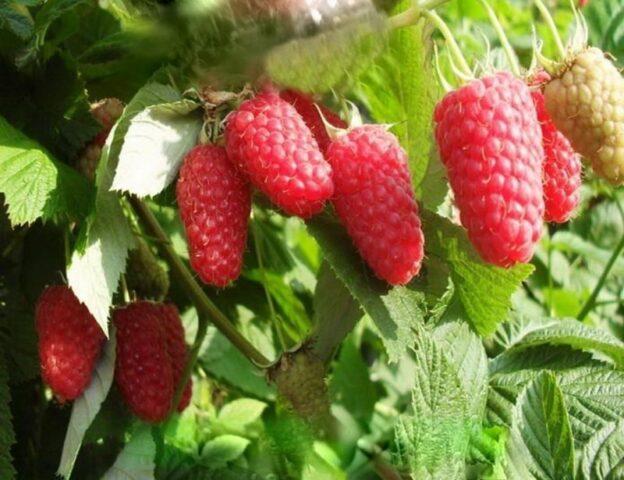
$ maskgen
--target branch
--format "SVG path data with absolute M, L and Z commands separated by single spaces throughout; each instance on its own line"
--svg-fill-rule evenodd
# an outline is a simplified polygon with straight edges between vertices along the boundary
M 161 253 L 169 265 L 171 270 L 188 296 L 195 306 L 198 312 L 198 328 L 195 340 L 191 349 L 189 361 L 186 366 L 182 380 L 178 386 L 175 397 L 178 401 L 187 382 L 207 330 L 207 325 L 209 321 L 244 355 L 255 364 L 262 368 L 266 368 L 271 362 L 244 337 L 239 333 L 228 319 L 208 297 L 186 266 L 175 252 L 168 237 L 147 205 L 141 200 L 134 196 L 128 196 L 129 201 L 144 227 L 153 236 L 158 240 L 157 244 Z
M 612 255 L 604 269 L 592 293 L 576 318 L 580 321 L 584 320 L 587 315 L 592 311 L 595 306 L 598 297 L 601 291 L 604 286 L 609 275 L 616 262 L 624 249 L 624 235 L 616 247 Z

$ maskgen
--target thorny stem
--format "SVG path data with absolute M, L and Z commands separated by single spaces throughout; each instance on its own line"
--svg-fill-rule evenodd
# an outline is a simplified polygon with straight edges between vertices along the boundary
M 180 395 L 188 379 L 207 329 L 208 320 L 212 322 L 219 331 L 242 353 L 259 367 L 266 368 L 271 362 L 243 336 L 238 332 L 228 319 L 207 296 L 188 269 L 175 252 L 168 237 L 147 205 L 141 200 L 134 196 L 128 196 L 129 201 L 137 215 L 148 232 L 159 240 L 157 244 L 162 254 L 185 291 L 197 309 L 198 315 L 198 328 L 194 344 L 180 384 L 178 388 Z
M 252 225 L 254 236 L 254 241 L 255 251 L 259 266 L 262 278 L 262 283 L 269 309 L 272 323 L 277 334 L 282 351 L 286 351 L 286 345 L 284 337 L 277 319 L 272 297 L 267 287 L 268 283 L 264 267 L 263 256 L 262 257 L 261 237 L 258 232 L 258 227 L 253 220 Z
M 512 72 L 515 76 L 520 77 L 521 73 L 520 65 L 518 59 L 500 22 L 496 14 L 490 5 L 486 0 L 480 0 L 487 13 L 500 41 L 511 68 Z
M 543 18 L 548 28 L 553 36 L 558 51 L 562 58 L 565 58 L 566 52 L 563 42 L 560 36 L 557 28 L 553 18 L 548 9 L 542 0 L 533 0 L 536 6 Z
M 608 277 L 616 262 L 624 250 L 624 234 L 621 239 L 604 269 L 592 293 L 576 318 L 580 321 L 584 320 L 587 315 L 591 312 L 596 305 L 597 298 L 605 284 Z M 616 202 L 621 213 L 622 211 L 620 203 L 616 198 Z

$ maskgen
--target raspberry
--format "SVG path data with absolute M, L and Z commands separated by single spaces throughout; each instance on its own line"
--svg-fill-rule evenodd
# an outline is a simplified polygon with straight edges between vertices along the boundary
M 177 198 L 181 216 L 186 232 L 190 253 L 190 261 L 193 268 L 204 282 L 220 287 L 224 287 L 239 277 L 242 266 L 247 236 L 247 226 L 251 208 L 251 195 L 249 186 L 228 159 L 224 148 L 215 146 L 199 145 L 186 155 L 177 185 Z
M 172 362 L 174 384 L 176 385 L 180 382 L 185 367 L 188 360 L 188 350 L 185 341 L 184 329 L 177 308 L 172 304 L 164 304 L 159 305 L 161 314 L 161 323 L 164 328 L 168 351 Z M 190 403 L 192 391 L 192 379 L 189 378 L 184 390 L 177 411 L 182 412 Z
M 82 152 L 77 163 L 77 169 L 87 178 L 92 181 L 94 180 L 102 149 L 111 130 L 118 118 L 122 115 L 124 107 L 123 103 L 119 100 L 115 98 L 107 98 L 91 105 L 90 111 L 93 116 L 103 127 L 100 131 L 85 148 Z
M 43 291 L 36 305 L 36 327 L 39 338 L 38 346 L 43 380 L 52 390 L 60 401 L 72 400 L 80 396 L 90 383 L 95 364 L 101 352 L 106 337 L 85 305 L 81 304 L 68 286 L 50 286 Z
M 366 125 L 353 129 L 333 141 L 328 150 L 327 157 L 333 168 L 336 192 L 333 202 L 337 213 L 362 256 L 378 277 L 394 285 L 406 284 L 419 272 L 423 256 L 424 240 L 419 217 L 419 210 L 413 194 L 406 154 L 395 137 L 380 126 Z
M 102 130 L 98 134 L 93 140 L 93 143 L 101 147 L 105 144 L 107 137 L 116 121 L 122 115 L 124 108 L 123 102 L 115 98 L 107 98 L 91 105 L 91 113 L 102 126 Z
M 521 81 L 505 71 L 470 83 L 447 95 L 436 107 L 435 115 L 437 144 L 460 212 L 461 221 L 477 251 L 486 262 L 505 267 L 529 260 L 541 235 L 544 210 L 542 179 L 542 160 L 544 156 L 541 130 L 529 88 Z
M 615 66 L 604 55 L 598 48 L 588 48 L 570 60 L 559 75 L 546 85 L 544 92 L 547 108 L 556 126 L 570 141 L 574 149 L 589 160 L 597 174 L 616 185 L 624 184 L 624 80 Z
M 177 382 L 180 380 L 187 354 L 183 331 L 176 307 L 145 301 L 138 301 L 116 310 L 114 314 L 114 322 L 117 329 L 117 353 L 115 379 L 122 396 L 132 412 L 144 421 L 156 423 L 165 419 L 170 411 Z M 189 381 L 177 410 L 182 411 L 189 403 L 191 386 Z
M 330 398 L 326 381 L 326 369 L 324 364 L 308 351 L 302 350 L 297 352 L 284 354 L 280 360 L 269 372 L 269 377 L 276 386 L 280 398 L 288 409 L 293 411 L 309 423 L 321 433 L 325 432 L 331 428 Z
M 573 149 L 566 137 L 556 128 L 545 106 L 545 100 L 542 90 L 535 89 L 531 91 L 542 131 L 544 152 L 543 175 L 543 184 L 545 208 L 545 220 L 549 222 L 564 223 L 571 218 L 580 201 L 580 194 L 582 167 L 580 158 Z M 550 80 L 550 76 L 543 71 L 538 73 L 531 85 L 537 86 Z
M 325 120 L 334 127 L 345 129 L 347 125 L 339 116 L 325 106 L 315 103 L 311 97 L 301 92 L 294 90 L 285 90 L 280 93 L 280 97 L 284 100 L 293 105 L 313 134 L 322 152 L 326 153 L 331 140 L 319 111 L 320 109 Z
M 144 240 L 139 239 L 137 243 L 137 248 L 129 251 L 126 269 L 126 280 L 129 289 L 137 294 L 140 298 L 161 299 L 165 297 L 169 289 L 169 278 L 167 273 L 159 263 L 156 257 L 148 245 Z
M 228 156 L 270 200 L 287 213 L 305 218 L 317 213 L 323 209 L 325 201 L 333 195 L 333 185 L 331 177 L 331 168 L 326 162 L 312 133 L 294 107 L 280 97 L 273 90 L 260 94 L 242 104 L 240 108 L 230 116 L 226 128 L 226 139 Z

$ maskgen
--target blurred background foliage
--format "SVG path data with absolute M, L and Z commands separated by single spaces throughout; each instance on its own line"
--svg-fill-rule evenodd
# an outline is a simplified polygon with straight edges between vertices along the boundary
M 191 79 L 233 87 L 254 74 L 256 54 L 287 33 L 274 31 L 271 22 L 248 21 L 244 29 L 253 41 L 234 35 L 234 25 L 220 14 L 217 1 L 142 2 L 119 0 L 17 0 L 0 0 L 0 114 L 70 166 L 98 128 L 88 113 L 90 101 L 115 96 L 127 102 L 161 65 L 172 63 L 183 67 Z M 211 328 L 198 358 L 192 407 L 163 426 L 153 428 L 157 479 L 364 479 L 392 478 L 388 465 L 398 414 L 409 411 L 420 359 L 412 353 L 391 365 L 369 318 L 365 317 L 347 338 L 332 365 L 329 388 L 340 435 L 331 440 L 317 440 L 305 425 L 275 404 L 275 392 L 263 375 L 218 332 Z M 50 223 L 9 231 L 4 215 L 0 216 L 0 297 L 4 300 L 0 344 L 24 346 L 6 353 L 11 397 L 16 439 L 11 453 L 20 479 L 53 479 L 69 416 L 69 409 L 50 400 L 38 379 L 31 307 L 45 283 L 60 281 L 65 262 L 62 231 Z M 319 246 L 300 220 L 284 218 L 259 204 L 254 210 L 246 270 L 234 289 L 208 292 L 220 308 L 235 321 L 241 332 L 269 358 L 300 344 L 314 327 L 319 275 L 325 268 Z M 351 54 L 347 78 L 331 82 L 334 91 L 359 103 L 368 117 L 387 123 L 402 122 L 394 127 L 410 154 L 410 166 L 421 201 L 429 209 L 439 208 L 447 188 L 432 150 L 430 112 L 442 93 L 429 66 L 429 77 L 415 71 L 431 59 L 431 51 L 423 46 L 430 31 L 421 25 L 399 35 L 382 36 L 381 44 L 365 38 Z M 576 218 L 567 225 L 549 227 L 534 260 L 536 271 L 515 295 L 510 324 L 520 317 L 576 317 L 591 292 L 611 253 L 624 234 L 624 195 L 586 174 L 582 206 Z M 72 478 L 100 478 L 116 458 L 134 425 L 114 391 L 88 432 Z M 502 59 L 497 38 L 478 0 L 452 1 L 439 9 L 472 64 L 487 54 L 486 37 L 496 58 Z M 494 0 L 490 1 L 525 67 L 532 62 L 532 26 L 544 43 L 544 53 L 555 58 L 554 41 L 529 0 Z M 609 52 L 624 66 L 624 0 L 591 0 L 583 12 L 590 28 L 590 42 Z M 620 259 L 585 323 L 605 328 L 624 341 L 624 259 Z M 467 477 L 480 478 L 490 475 L 502 456 L 501 433 L 491 426 L 474 432 L 481 448 L 471 451 Z M 183 233 L 170 191 L 158 196 L 151 205 L 180 255 L 187 258 Z M 567 0 L 547 0 L 561 34 L 567 36 L 574 20 Z M 170 297 L 183 312 L 190 342 L 193 338 L 196 312 L 174 283 Z M 422 281 L 435 300 L 447 291 L 446 275 L 434 273 Z M 447 319 L 463 317 L 449 293 L 444 310 Z M 485 342 L 491 356 L 505 347 L 504 342 Z M 383 2 L 387 11 L 400 11 L 407 2 Z M 340 107 L 329 88 L 324 88 L 326 102 Z M 328 49 L 328 54 L 344 61 L 345 51 Z M 297 70 L 307 83 L 311 74 Z M 444 51 L 440 36 L 433 36 Z

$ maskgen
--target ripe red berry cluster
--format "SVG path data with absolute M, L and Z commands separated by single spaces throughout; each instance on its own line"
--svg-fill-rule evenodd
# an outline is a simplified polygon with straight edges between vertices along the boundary
M 145 421 L 158 422 L 164 420 L 171 409 L 175 390 L 182 378 L 188 358 L 188 351 L 184 337 L 184 331 L 178 311 L 174 305 L 142 301 L 137 301 L 115 311 L 113 318 L 117 331 L 117 347 L 115 379 L 122 396 L 133 413 Z M 84 393 L 90 382 L 104 343 L 105 337 L 95 319 L 67 286 L 52 286 L 45 289 L 38 301 L 36 308 L 36 327 L 39 338 L 39 352 L 42 378 L 60 401 L 74 400 Z M 183 391 L 177 410 L 182 411 L 189 405 L 192 392 L 192 382 L 190 378 Z
M 228 117 L 225 132 L 226 148 L 205 145 L 196 147 L 185 158 L 177 187 L 177 197 L 188 240 L 192 267 L 206 283 L 222 287 L 239 277 L 242 266 L 251 200 L 248 182 L 262 192 L 277 206 L 285 212 L 305 219 L 320 212 L 328 201 L 332 202 L 362 256 L 377 275 L 391 284 L 406 284 L 419 272 L 423 256 L 423 236 L 420 224 L 418 207 L 412 191 L 406 155 L 394 136 L 383 128 L 369 125 L 350 129 L 336 139 L 329 138 L 325 122 L 341 129 L 348 125 L 326 107 L 317 106 L 309 96 L 290 90 L 279 92 L 269 89 L 244 102 Z
M 171 409 L 176 388 L 182 377 L 188 354 L 184 338 L 184 332 L 176 306 L 169 304 L 162 304 L 146 301 L 137 301 L 116 310 L 112 319 L 117 329 L 117 348 L 115 380 L 121 394 L 131 411 L 142 420 L 149 422 L 160 422 L 166 418 Z M 178 412 L 184 410 L 190 402 L 192 383 L 189 379 L 177 408 Z

